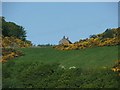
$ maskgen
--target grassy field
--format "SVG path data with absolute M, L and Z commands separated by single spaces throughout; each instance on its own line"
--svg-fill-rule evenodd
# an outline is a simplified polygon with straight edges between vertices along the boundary
M 56 50 L 50 47 L 48 48 L 23 48 L 22 51 L 23 51 L 25 55 L 21 57 L 15 59 L 12 61 L 16 62 L 16 64 L 22 63 L 33 62 L 38 61 L 36 62 L 52 63 L 57 63 L 55 62 L 59 63 L 64 66 L 67 67 L 73 66 L 83 68 L 96 68 L 111 67 L 113 66 L 115 61 L 117 60 L 118 56 L 118 50 L 117 46 L 113 46 L 115 47 L 102 47 L 90 48 L 82 50 L 74 50 L 64 51 Z
M 118 59 L 118 47 L 116 46 L 112 46 L 108 47 L 100 47 L 90 48 L 82 50 L 74 50 L 64 51 L 56 50 L 50 47 L 44 48 L 24 48 L 20 49 L 24 54 L 23 56 L 16 58 L 15 59 L 3 64 L 3 87 L 24 87 L 29 88 L 48 87 L 70 87 L 89 88 L 105 88 L 118 87 L 119 85 L 119 81 L 116 73 L 112 72 L 110 68 L 114 66 L 116 60 Z M 63 66 L 66 68 L 64 69 L 60 69 L 59 66 Z M 77 67 L 74 69 L 69 69 L 69 67 L 73 67 L 71 66 Z

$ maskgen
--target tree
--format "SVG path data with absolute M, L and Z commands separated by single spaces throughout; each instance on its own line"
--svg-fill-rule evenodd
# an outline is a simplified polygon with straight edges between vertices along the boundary
M 6 22 L 4 17 L 2 17 L 2 35 L 4 36 L 8 36 L 8 37 L 12 36 L 20 39 L 24 41 L 26 40 L 26 33 L 25 29 L 21 26 L 18 25 L 13 22 Z

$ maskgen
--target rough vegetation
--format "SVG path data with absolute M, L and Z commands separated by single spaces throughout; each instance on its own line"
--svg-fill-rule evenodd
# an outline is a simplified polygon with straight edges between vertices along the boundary
M 21 41 L 23 40 L 10 36 L 12 37 L 3 37 L 2 40 L 2 47 L 5 48 L 26 48 L 31 46 L 31 43 L 28 41 Z
M 79 41 L 72 44 L 60 45 L 54 46 L 55 49 L 62 50 L 71 50 L 76 49 L 74 50 L 79 49 L 83 49 L 93 47 L 98 47 L 109 46 L 118 45 L 120 42 L 120 38 L 119 40 L 120 33 L 117 32 L 120 32 L 120 28 L 115 28 L 113 29 L 107 29 L 104 33 L 95 35 L 91 35 L 90 38 L 85 39 L 81 40 L 79 40 Z
M 3 48 L 2 51 L 2 61 L 0 62 L 6 62 L 7 60 L 11 60 L 12 59 L 19 56 L 22 56 L 24 54 L 22 52 L 11 48 Z
M 2 22 L 2 27 L 0 27 L 0 32 L 2 32 L 2 35 L 0 35 L 0 48 L 2 48 L 2 60 L 0 60 L 2 62 L 6 62 L 4 61 L 9 60 L 22 55 L 23 54 L 19 51 L 15 49 L 18 48 L 23 48 L 30 47 L 32 44 L 30 41 L 26 40 L 26 32 L 23 27 L 16 24 L 12 22 L 8 22 L 4 20 L 6 19 L 4 17 L 0 17 L 0 18 Z
M 47 64 L 41 63 L 41 64 L 37 62 L 25 64 L 20 63 L 21 67 L 19 68 L 15 68 L 17 69 L 12 68 L 17 64 L 13 62 L 8 62 L 7 65 L 3 66 L 5 71 L 7 72 L 3 72 L 3 88 L 118 88 L 119 86 L 120 78 L 114 73 L 110 70 L 109 69 L 97 70 L 91 69 L 87 70 L 79 68 L 73 69 L 64 69 L 60 68 L 58 63 L 51 64 Z M 18 73 L 19 71 L 19 75 Z M 15 73 L 12 73 L 13 72 Z

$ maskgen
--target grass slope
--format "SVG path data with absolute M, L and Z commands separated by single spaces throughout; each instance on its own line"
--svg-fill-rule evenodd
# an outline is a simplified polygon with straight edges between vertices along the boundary
M 25 56 L 20 57 L 13 60 L 14 61 L 19 64 L 20 63 L 34 62 L 36 61 L 42 63 L 40 62 L 49 63 L 55 63 L 55 62 L 59 63 L 64 66 L 67 67 L 74 66 L 82 68 L 98 68 L 107 67 L 111 67 L 115 64 L 114 63 L 118 58 L 118 48 L 117 46 L 113 46 L 111 47 L 102 47 L 90 48 L 82 50 L 76 50 L 62 51 L 56 50 L 52 48 L 48 47 L 50 48 L 23 48 L 22 51 L 24 52 Z

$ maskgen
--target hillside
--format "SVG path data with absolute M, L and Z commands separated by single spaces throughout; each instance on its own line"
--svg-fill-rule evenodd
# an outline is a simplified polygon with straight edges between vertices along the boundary
M 120 30 L 119 28 L 109 29 L 108 29 L 104 32 L 100 34 L 92 35 L 90 37 L 83 40 L 79 40 L 79 41 L 72 44 L 73 43 L 63 43 L 64 40 L 61 41 L 61 45 L 57 45 L 53 46 L 49 45 L 38 45 L 38 47 L 32 45 L 31 41 L 26 40 L 26 33 L 25 29 L 21 26 L 18 25 L 13 22 L 6 22 L 4 17 L 2 18 L 3 24 L 2 29 L 1 29 L 3 34 L 0 36 L 0 40 L 2 39 L 1 47 L 2 49 L 2 57 L 0 61 L 2 62 L 2 84 L 3 88 L 51 88 L 49 87 L 56 88 L 109 88 L 116 88 L 120 86 L 120 64 L 118 61 L 118 46 L 120 42 L 118 38 L 120 35 L 119 33 L 116 33 Z
M 95 66 L 98 67 L 106 66 L 111 67 L 113 65 L 114 65 L 115 60 L 117 60 L 118 56 L 117 46 L 113 46 L 109 47 L 101 47 L 91 48 L 83 50 L 79 50 L 63 51 L 55 50 L 52 48 L 51 47 L 47 48 L 23 48 L 21 49 L 23 53 L 24 52 L 25 55 L 20 57 L 13 60 L 14 61 L 17 63 L 15 64 L 20 63 L 24 63 L 29 61 L 30 62 L 34 62 L 36 61 L 46 63 L 54 63 L 56 62 L 66 66 L 66 67 L 70 66 L 74 66 L 72 65 L 79 67 L 86 67 L 95 68 Z
M 17 88 L 25 87 L 29 88 L 52 87 L 69 87 L 90 88 L 109 88 L 118 87 L 119 85 L 119 77 L 115 73 L 111 71 L 111 69 L 114 65 L 118 57 L 118 47 L 116 46 L 110 46 L 108 47 L 103 47 L 89 48 L 82 50 L 72 50 L 66 51 L 56 50 L 50 47 L 46 48 L 23 48 L 19 49 L 23 52 L 24 52 L 24 56 L 19 57 L 9 61 L 7 63 L 3 63 L 3 73 L 3 87 L 19 87 Z M 71 66 L 74 69 L 70 69 Z

